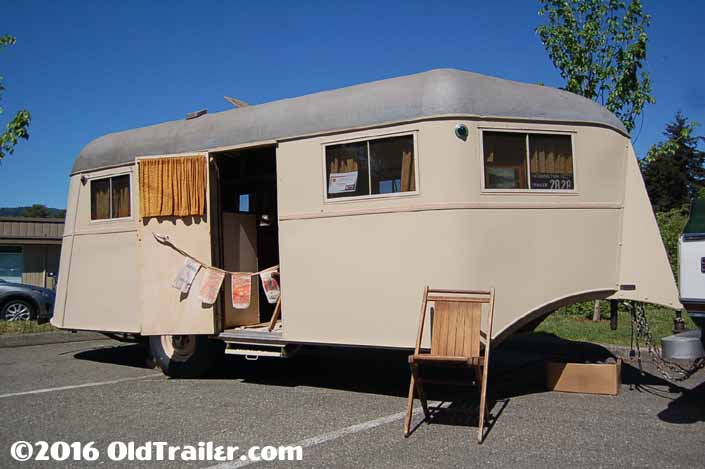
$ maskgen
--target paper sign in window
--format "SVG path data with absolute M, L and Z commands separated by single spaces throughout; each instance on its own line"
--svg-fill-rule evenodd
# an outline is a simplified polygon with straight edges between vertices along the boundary
M 356 192 L 357 188 L 358 171 L 351 171 L 353 172 L 335 173 L 331 173 L 329 178 L 328 191 L 329 194 L 335 194 L 351 192 Z

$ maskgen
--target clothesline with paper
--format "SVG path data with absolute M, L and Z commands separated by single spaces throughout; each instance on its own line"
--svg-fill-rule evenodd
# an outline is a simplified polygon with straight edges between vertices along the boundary
M 184 257 L 184 263 L 171 284 L 174 288 L 187 295 L 201 267 L 205 270 L 199 291 L 199 299 L 206 304 L 213 304 L 216 300 L 221 287 L 226 275 L 231 275 L 231 290 L 233 307 L 239 309 L 246 309 L 250 306 L 252 288 L 251 287 L 252 277 L 257 276 L 261 279 L 262 286 L 269 303 L 273 304 L 278 301 L 280 294 L 280 289 L 276 274 L 279 269 L 278 265 L 255 272 L 231 272 L 213 266 L 203 262 L 173 244 L 168 236 L 152 233 L 156 241 L 173 249 Z

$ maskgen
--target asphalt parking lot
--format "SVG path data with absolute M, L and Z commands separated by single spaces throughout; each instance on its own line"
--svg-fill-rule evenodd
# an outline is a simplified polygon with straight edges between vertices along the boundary
M 306 351 L 291 360 L 261 359 L 255 362 L 228 356 L 208 378 L 193 380 L 171 380 L 151 368 L 141 347 L 104 340 L 0 349 L 0 466 L 5 467 L 28 467 L 38 463 L 13 461 L 9 448 L 15 440 L 38 441 L 96 442 L 94 446 L 103 451 L 111 441 L 164 441 L 174 445 L 196 445 L 200 440 L 245 448 L 252 446 L 304 444 L 302 463 L 255 463 L 259 465 L 298 465 L 304 467 L 450 467 L 623 466 L 702 467 L 705 463 L 705 371 L 678 385 L 671 385 L 651 373 L 641 376 L 631 365 L 624 366 L 622 392 L 616 397 L 545 392 L 543 385 L 543 366 L 546 350 L 584 357 L 600 357 L 609 353 L 600 347 L 518 341 L 502 347 L 495 353 L 491 377 L 491 425 L 483 445 L 476 445 L 476 419 L 439 414 L 430 425 L 420 424 L 409 439 L 403 438 L 402 427 L 409 376 L 404 353 L 323 349 Z M 476 397 L 435 392 L 431 397 L 443 400 L 445 406 L 470 406 Z M 210 467 L 217 462 L 178 463 L 140 463 L 178 467 Z M 125 467 L 136 462 L 115 462 L 101 458 L 102 467 Z M 74 461 L 46 466 L 84 466 L 88 464 Z

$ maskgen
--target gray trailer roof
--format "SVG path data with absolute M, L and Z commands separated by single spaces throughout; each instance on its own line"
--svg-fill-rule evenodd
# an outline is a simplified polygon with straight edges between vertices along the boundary
M 569 92 L 548 87 L 516 82 L 453 69 L 438 69 L 417 74 L 373 82 L 206 115 L 190 120 L 180 120 L 106 135 L 91 142 L 81 151 L 74 164 L 71 174 L 130 163 L 137 156 L 174 154 L 263 141 L 289 138 L 325 132 L 435 116 L 452 115 L 582 123 L 604 125 L 627 135 L 627 131 L 617 117 L 597 103 Z

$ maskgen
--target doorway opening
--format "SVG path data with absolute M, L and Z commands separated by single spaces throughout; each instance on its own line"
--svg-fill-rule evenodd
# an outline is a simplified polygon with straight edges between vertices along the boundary
M 256 272 L 279 264 L 278 222 L 276 160 L 276 146 L 261 147 L 212 153 L 215 169 L 211 183 L 213 188 L 212 209 L 213 217 L 212 224 L 213 258 L 217 266 L 230 272 Z M 229 277 L 225 282 L 218 301 L 221 321 L 221 330 L 242 326 L 248 326 L 270 321 L 275 305 L 269 303 L 260 284 L 260 277 L 253 277 L 251 284 L 251 300 L 248 309 L 237 309 L 233 307 Z

